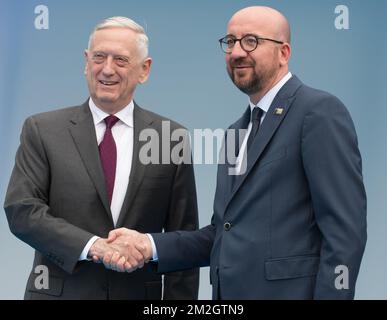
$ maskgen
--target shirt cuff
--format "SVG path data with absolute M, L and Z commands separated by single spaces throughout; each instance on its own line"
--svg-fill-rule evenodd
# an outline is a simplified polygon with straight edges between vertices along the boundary
M 151 261 L 157 262 L 158 260 L 157 250 L 155 244 L 153 237 L 149 234 L 147 232 L 146 236 L 147 235 L 151 243 L 152 247 L 152 259 Z
M 97 240 L 101 237 L 95 236 L 93 236 L 88 242 L 84 248 L 80 256 L 78 261 L 85 261 L 83 260 L 91 261 L 91 259 L 87 257 L 90 249 L 96 240 Z

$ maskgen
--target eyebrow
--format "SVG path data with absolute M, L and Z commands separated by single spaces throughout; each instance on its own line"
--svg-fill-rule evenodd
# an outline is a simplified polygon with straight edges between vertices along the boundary
M 244 34 L 240 37 L 251 36 L 255 36 L 260 38 L 261 36 L 257 34 L 253 33 L 245 33 L 247 34 Z M 233 37 L 238 38 L 234 35 L 232 34 L 228 34 L 224 37 Z
M 92 54 L 99 54 L 110 55 L 114 57 L 118 57 L 127 58 L 129 61 L 130 59 L 130 57 L 126 55 L 120 54 L 109 53 L 104 51 L 98 50 L 96 51 L 92 51 Z

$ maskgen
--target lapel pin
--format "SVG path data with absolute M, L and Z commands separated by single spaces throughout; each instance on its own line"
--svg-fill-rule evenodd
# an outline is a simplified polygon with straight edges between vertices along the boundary
M 274 114 L 279 116 L 283 114 L 284 110 L 284 108 L 276 108 Z

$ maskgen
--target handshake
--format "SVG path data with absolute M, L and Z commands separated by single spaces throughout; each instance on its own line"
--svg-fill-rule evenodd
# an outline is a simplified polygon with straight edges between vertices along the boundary
M 107 239 L 100 239 L 96 240 L 90 249 L 88 256 L 96 263 L 103 263 L 106 268 L 119 272 L 132 272 L 143 267 L 145 263 L 152 259 L 152 247 L 151 242 L 146 234 L 144 234 L 124 228 L 111 231 Z

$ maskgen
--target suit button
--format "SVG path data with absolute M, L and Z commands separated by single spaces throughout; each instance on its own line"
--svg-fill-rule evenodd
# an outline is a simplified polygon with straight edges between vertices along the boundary
M 232 227 L 232 224 L 230 222 L 226 222 L 224 225 L 225 232 L 226 231 L 230 231 Z

